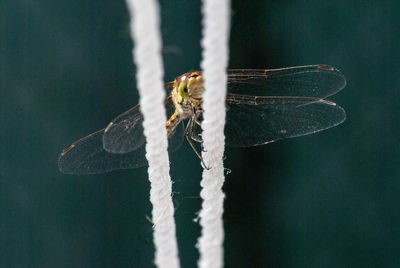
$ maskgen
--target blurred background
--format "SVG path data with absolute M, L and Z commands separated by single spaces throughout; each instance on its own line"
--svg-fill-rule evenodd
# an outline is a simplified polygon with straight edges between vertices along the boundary
M 268 1 L 233 1 L 229 68 L 273 68 L 313 64 L 328 64 L 341 70 L 348 80 L 347 87 L 331 99 L 346 109 L 347 119 L 344 124 L 317 134 L 246 149 L 227 148 L 225 166 L 230 169 L 224 188 L 226 194 L 224 220 L 225 228 L 225 265 L 231 267 L 400 267 L 400 123 L 400 36 L 399 1 L 296 0 Z M 129 31 L 129 18 L 124 1 L 1 0 L 0 8 L 0 267 L 153 267 L 152 225 L 146 218 L 151 212 L 146 168 L 117 171 L 102 175 L 82 176 L 64 175 L 58 171 L 57 160 L 62 149 L 76 140 L 107 125 L 109 121 L 138 102 Z M 201 58 L 201 26 L 200 1 L 161 1 L 162 28 L 164 51 L 165 80 L 170 81 L 182 73 L 198 69 Z M 198 254 L 195 245 L 200 229 L 195 219 L 200 208 L 199 185 L 202 170 L 198 159 L 185 142 L 178 151 L 170 156 L 179 247 L 182 267 L 195 267 Z

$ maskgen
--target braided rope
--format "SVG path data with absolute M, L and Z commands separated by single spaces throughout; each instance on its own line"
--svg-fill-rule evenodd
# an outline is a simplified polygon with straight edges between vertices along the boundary
M 134 61 L 137 67 L 137 77 L 140 99 L 141 111 L 144 117 L 143 127 L 146 140 L 146 155 L 149 165 L 148 172 L 151 185 L 150 196 L 150 200 L 153 206 L 152 215 L 154 224 L 155 264 L 159 267 L 180 267 L 179 263 L 174 216 L 174 209 L 171 194 L 172 185 L 169 173 L 169 161 L 167 149 L 168 143 L 165 125 L 166 119 L 166 115 L 164 105 L 165 94 L 163 86 L 163 70 L 161 54 L 161 48 L 162 44 L 160 30 L 160 15 L 158 3 L 154 0 L 126 0 L 131 18 L 131 33 L 135 46 L 133 51 L 134 57 Z
M 199 215 L 202 231 L 198 243 L 200 258 L 198 262 L 199 267 L 203 268 L 208 267 L 223 267 L 223 247 L 224 233 L 222 220 L 224 195 L 222 188 L 224 181 L 223 157 L 225 140 L 224 134 L 225 116 L 225 102 L 227 83 L 227 77 L 226 72 L 228 61 L 228 50 L 230 7 L 230 0 L 223 1 L 203 0 L 203 38 L 202 42 L 203 52 L 203 60 L 201 64 L 206 89 L 203 98 L 204 119 L 202 123 L 203 132 L 202 136 L 203 140 L 203 145 L 205 150 L 202 154 L 205 163 L 209 169 L 204 168 L 203 173 L 203 177 L 201 183 L 202 189 L 200 194 L 203 200 L 202 207 Z

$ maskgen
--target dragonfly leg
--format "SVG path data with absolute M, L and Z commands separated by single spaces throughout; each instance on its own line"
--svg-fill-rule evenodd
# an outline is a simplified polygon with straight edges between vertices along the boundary
M 202 119 L 202 114 L 200 113 L 194 113 L 192 117 L 192 126 L 191 133 L 195 133 L 196 126 L 197 127 L 201 127 Z M 201 150 L 202 152 L 206 152 L 203 145 L 203 140 L 201 139 L 193 139 L 196 141 L 200 143 L 201 145 Z M 198 135 L 201 136 L 201 134 Z M 191 136 L 193 137 L 192 134 Z
M 201 151 L 203 152 L 207 152 L 206 151 L 203 145 L 204 144 L 202 139 L 198 138 L 198 139 L 193 139 L 193 135 L 192 137 L 192 135 L 190 135 L 192 138 L 192 139 L 196 141 L 200 143 L 201 147 Z M 197 125 L 197 121 L 193 121 L 196 122 L 192 124 L 192 126 L 191 133 L 189 134 L 195 133 L 196 126 L 197 127 L 201 126 L 198 123 Z M 201 134 L 198 135 L 201 136 Z
M 194 123 L 193 124 L 193 131 L 194 133 L 196 126 L 201 127 L 201 126 L 203 119 L 203 112 L 201 108 L 195 112 L 194 113 L 193 119 Z M 203 145 L 203 139 L 199 140 L 199 141 L 201 145 L 201 150 L 202 152 L 206 152 Z
M 193 121 L 191 120 L 190 119 L 187 125 L 186 124 L 185 132 L 185 136 L 191 135 L 193 127 Z
M 197 156 L 201 161 L 202 165 L 205 169 L 210 170 L 211 168 L 206 165 L 204 161 L 204 160 L 195 147 L 192 141 L 188 135 L 187 134 L 186 138 L 188 142 Z
M 197 150 L 194 144 L 193 145 L 192 135 L 195 126 L 193 118 L 192 118 L 186 127 L 185 131 L 185 135 L 188 142 L 197 156 L 201 161 L 203 167 L 208 170 L 211 168 L 205 164 L 204 160 L 201 155 Z M 201 143 L 202 145 L 202 140 Z
M 203 143 L 204 145 L 203 139 L 201 139 L 200 143 L 201 147 L 201 151 L 203 152 L 207 152 L 206 148 L 205 150 Z

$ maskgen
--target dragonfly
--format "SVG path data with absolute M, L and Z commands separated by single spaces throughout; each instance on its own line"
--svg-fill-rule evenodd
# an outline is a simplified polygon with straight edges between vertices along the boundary
M 311 65 L 274 69 L 233 69 L 227 71 L 226 122 L 225 129 L 225 142 L 227 146 L 238 147 L 248 147 L 266 144 L 283 139 L 307 135 L 321 131 L 338 125 L 345 121 L 346 115 L 343 108 L 325 98 L 337 93 L 345 87 L 346 79 L 340 71 L 330 66 L 324 65 Z M 67 174 L 95 174 L 108 172 L 118 169 L 126 169 L 142 167 L 148 165 L 145 156 L 145 137 L 143 133 L 143 116 L 140 110 L 140 106 L 136 105 L 111 121 L 107 127 L 78 140 L 63 150 L 58 160 L 59 170 Z M 201 135 L 202 109 L 204 86 L 202 71 L 192 71 L 178 77 L 172 82 L 166 84 L 168 96 L 165 102 L 168 119 L 165 125 L 168 137 L 168 152 L 175 152 L 182 143 L 185 137 L 200 158 L 193 144 L 202 142 Z

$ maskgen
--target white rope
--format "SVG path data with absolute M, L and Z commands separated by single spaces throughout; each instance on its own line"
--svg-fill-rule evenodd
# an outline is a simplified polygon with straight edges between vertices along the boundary
M 131 33 L 134 43 L 134 61 L 137 67 L 137 77 L 140 99 L 141 111 L 144 117 L 143 127 L 146 140 L 146 155 L 149 165 L 148 172 L 151 185 L 150 196 L 150 200 L 153 206 L 152 217 L 154 225 L 155 263 L 158 267 L 180 267 L 179 262 L 174 217 L 173 218 L 174 210 L 171 193 L 172 184 L 169 173 L 169 161 L 167 149 L 168 144 L 165 125 L 166 117 L 164 104 L 165 94 L 163 86 L 163 70 L 161 54 L 161 39 L 159 19 L 160 15 L 158 3 L 154 0 L 126 0 L 131 17 Z
M 225 102 L 227 82 L 227 77 L 226 70 L 228 62 L 228 53 L 230 10 L 230 0 L 203 0 L 203 38 L 202 42 L 203 52 L 203 60 L 201 64 L 206 89 L 203 98 L 204 119 L 202 123 L 203 133 L 202 132 L 203 144 L 205 150 L 202 154 L 205 163 L 209 169 L 204 169 L 201 183 L 202 189 L 200 194 L 203 200 L 202 207 L 199 215 L 200 219 L 200 225 L 202 229 L 201 236 L 198 241 L 198 245 L 200 256 L 198 263 L 199 267 L 203 268 L 216 267 L 223 267 L 223 246 L 224 234 L 222 217 L 223 215 L 223 206 L 224 194 L 222 191 L 222 187 L 224 180 L 223 156 L 225 139 L 224 135 L 225 113 Z

